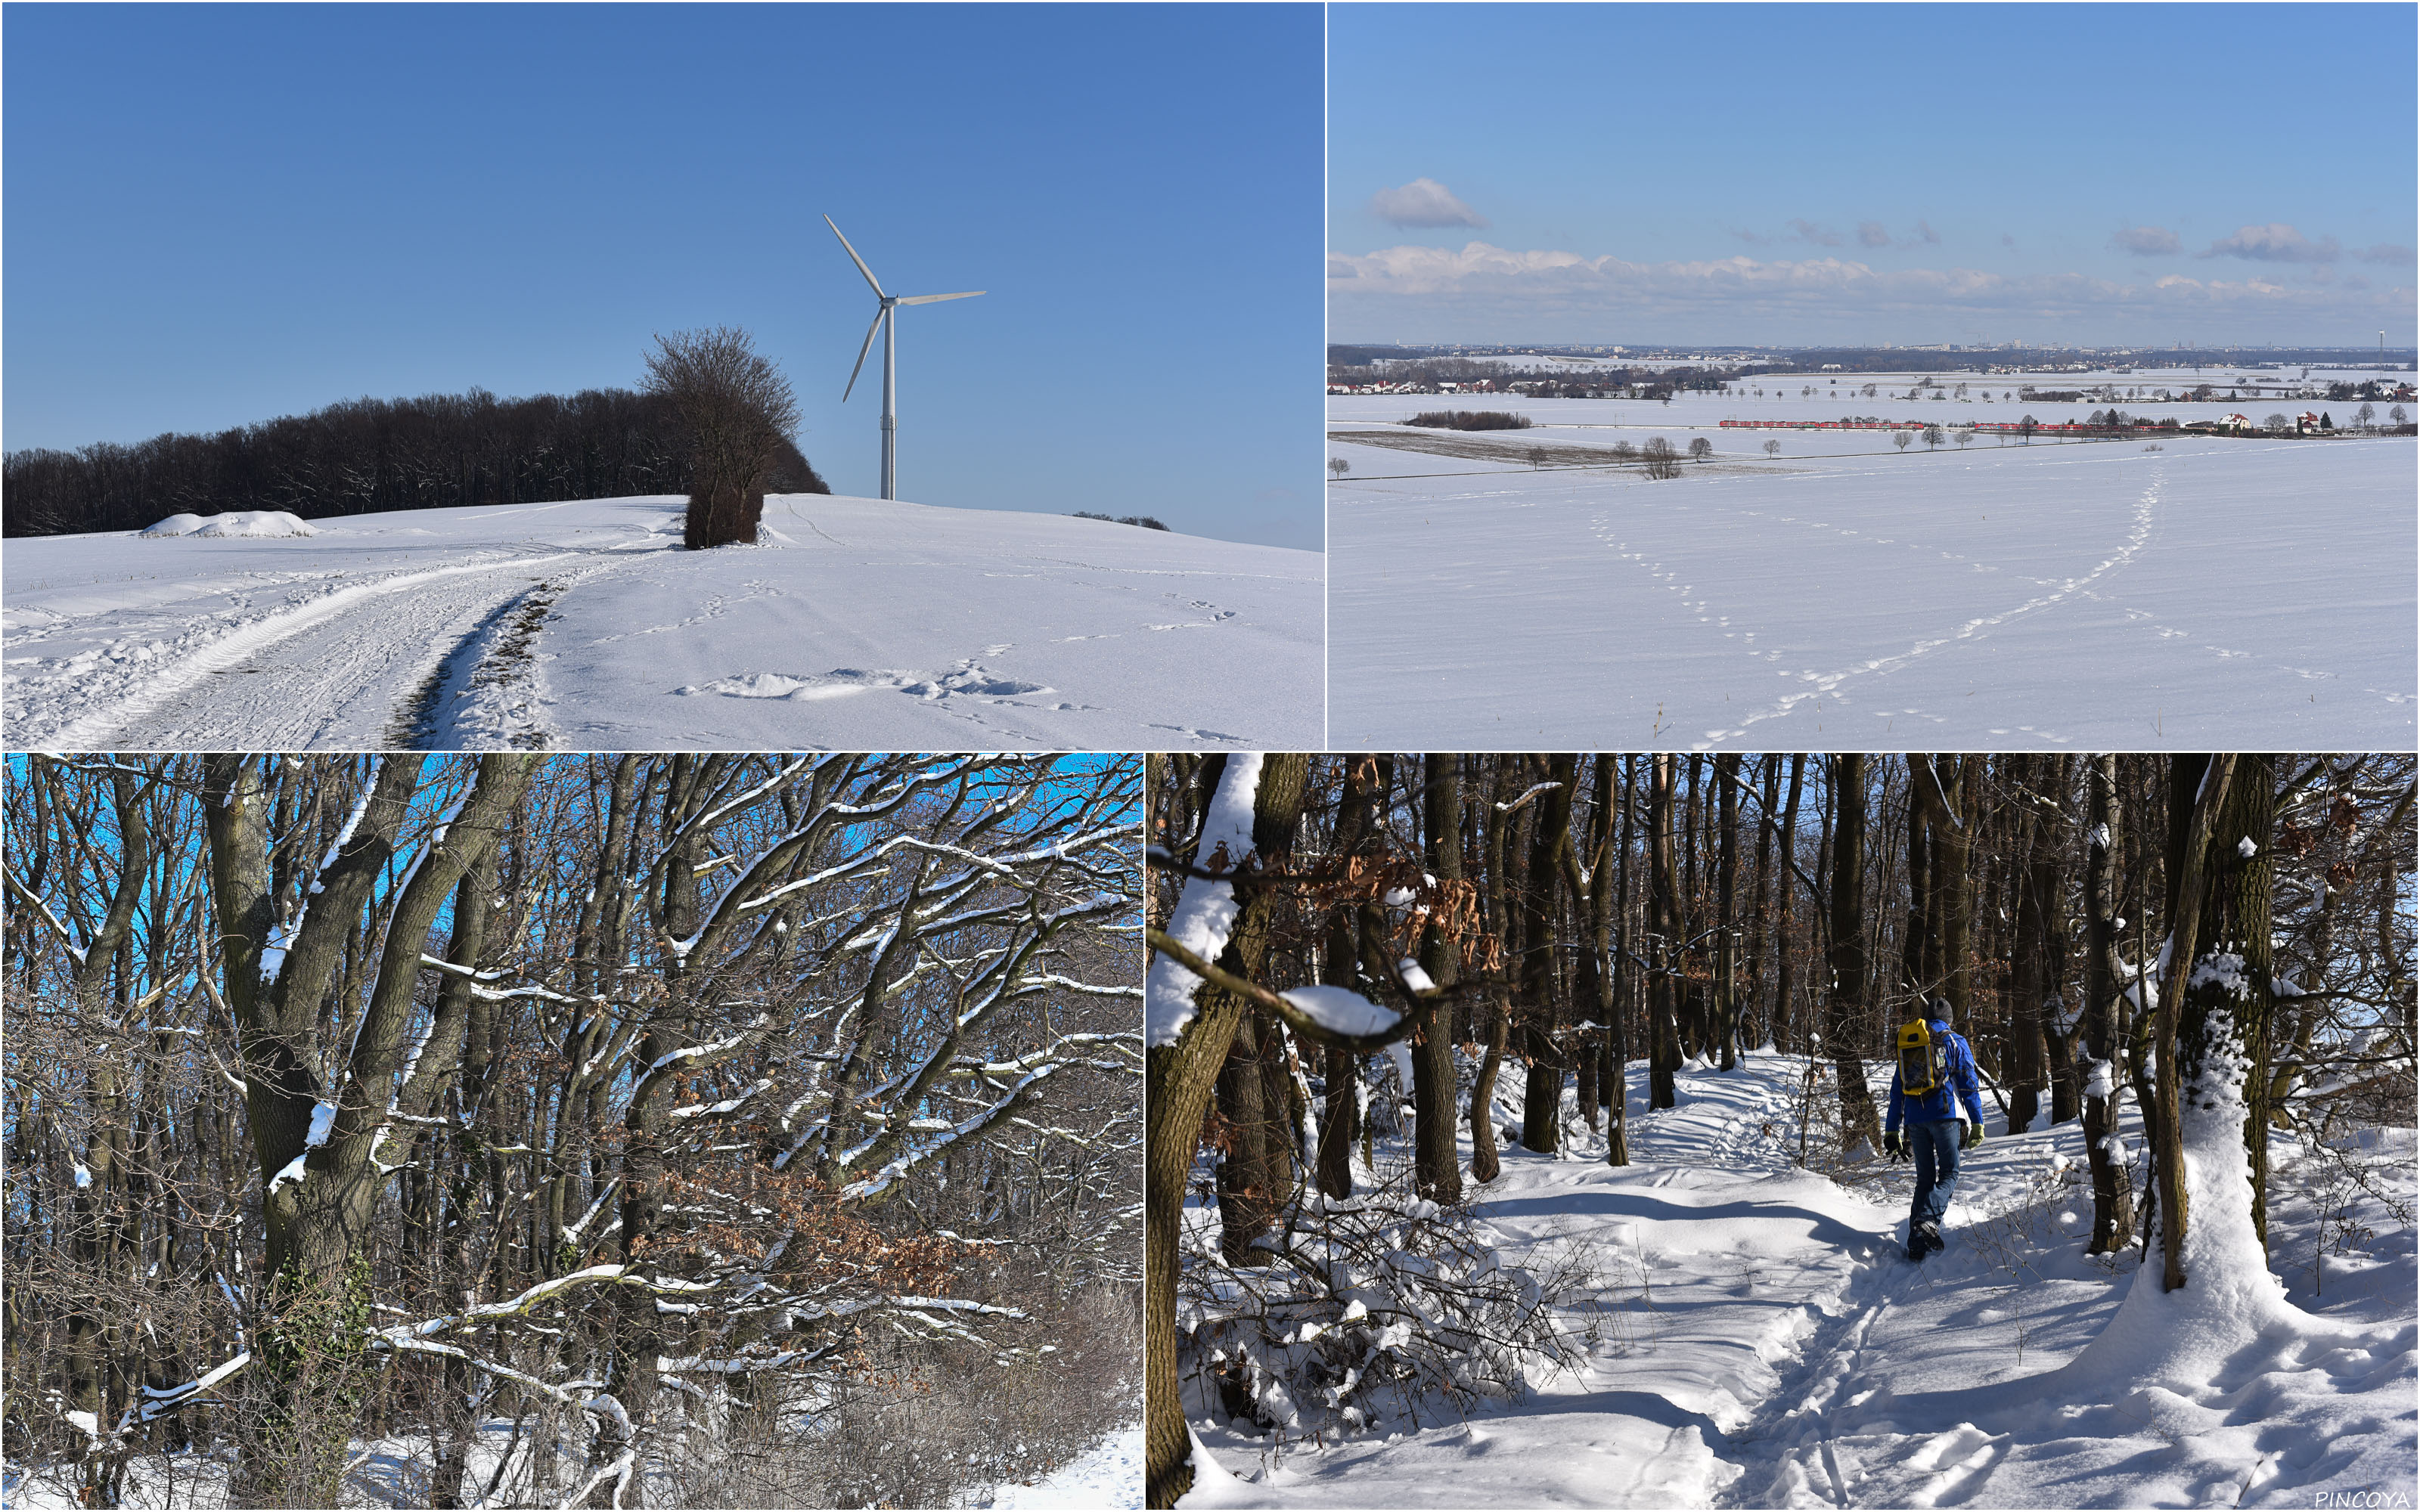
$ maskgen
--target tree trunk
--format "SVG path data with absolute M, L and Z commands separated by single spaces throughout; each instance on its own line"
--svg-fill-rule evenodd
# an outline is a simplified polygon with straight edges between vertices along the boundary
M 1672 757 L 1663 752 L 1652 756 L 1649 809 L 1650 895 L 1649 929 L 1652 963 L 1649 982 L 1651 1111 L 1676 1105 L 1676 1077 L 1682 1057 L 1677 1018 L 1676 981 L 1681 961 L 1672 826 L 1674 794 Z
M 1555 983 L 1559 913 L 1557 890 L 1559 866 L 1568 837 L 1576 756 L 1567 753 L 1538 760 L 1534 771 L 1551 786 L 1531 801 L 1538 810 L 1521 905 L 1525 913 L 1523 973 L 1526 1007 L 1523 1052 L 1527 1067 L 1524 1092 L 1523 1145 L 1535 1152 L 1551 1153 L 1560 1149 L 1560 1112 L 1564 1072 Z
M 1834 837 L 1831 895 L 1831 981 L 1825 1034 L 1839 1087 L 1845 1146 L 1853 1149 L 1860 1139 L 1870 1149 L 1880 1146 L 1879 1119 L 1855 1044 L 1869 1014 L 1863 893 L 1865 808 L 1865 757 L 1854 752 L 1835 756 L 1833 780 L 1838 815 Z
M 1351 1051 L 1328 1045 L 1322 1059 L 1326 1092 L 1318 1134 L 1317 1179 L 1321 1192 L 1340 1200 L 1352 1196 L 1351 1150 L 1360 1137 L 1359 1057 Z M 1379 757 L 1369 754 L 1344 756 L 1344 774 L 1331 853 L 1347 861 L 1368 856 L 1379 839 L 1376 811 L 1385 789 L 1375 777 Z M 1347 897 L 1332 908 L 1322 965 L 1323 982 L 1355 991 L 1360 988 L 1357 901 Z
M 1790 776 L 1779 842 L 1781 862 L 1778 872 L 1774 933 L 1776 957 L 1775 1011 L 1779 1027 L 1773 1040 L 1777 1047 L 1786 1048 L 1784 1037 L 1794 1019 L 1796 975 L 1791 928 L 1794 891 L 1795 829 L 1802 792 L 1802 781 L 1807 756 L 1801 753 L 1790 756 Z
M 1631 995 L 1624 986 L 1637 979 L 1631 909 L 1632 857 L 1635 827 L 1637 755 L 1622 756 L 1621 819 L 1617 869 L 1615 906 L 1621 932 L 1610 955 L 1608 988 L 1613 999 L 1607 1047 L 1608 1068 L 1604 1081 L 1607 1103 L 1607 1164 L 1621 1167 L 1630 1164 L 1627 1137 L 1627 1065 L 1630 1046 Z M 1600 757 L 1600 780 L 1603 787 L 1610 757 Z
M 2189 990 L 2205 944 L 2200 935 L 2207 894 L 2213 890 L 2212 844 L 2237 758 L 2184 755 L 2171 758 L 2169 765 L 2168 964 L 2160 985 L 2156 1060 L 2159 1134 L 2157 1150 L 2164 1290 L 2175 1291 L 2188 1281 L 2182 1262 L 2184 1238 L 2191 1216 L 2187 1203 L 2182 1098 L 2189 1079 L 2181 1065 L 2191 1054 L 2197 1073 L 2210 1049 L 2211 1003 L 2205 993 L 2197 1005 L 2191 1004 Z M 2222 1011 L 2220 1033 L 2229 1027 Z
M 1513 795 L 1509 756 L 1495 757 L 1491 787 L 1494 795 L 1485 812 L 1486 856 L 1482 893 L 1488 933 L 1497 939 L 1502 964 L 1498 979 L 1517 971 L 1521 948 L 1517 914 L 1508 904 L 1504 870 L 1509 856 L 1523 854 L 1530 809 L 1508 815 L 1505 806 Z M 1484 1034 L 1481 1059 L 1473 1088 L 1469 1115 L 1473 1151 L 1471 1176 L 1481 1185 L 1494 1180 L 1499 1172 L 1493 1096 L 1510 1035 L 1509 1009 L 1503 989 L 1498 984 L 1486 995 Z
M 1439 1017 L 1420 1031 L 1412 1047 L 1414 1073 L 1416 1193 L 1423 1198 L 1448 1205 L 1461 1200 L 1462 1186 L 1455 1134 L 1456 1078 L 1452 1026 Z M 1447 889 L 1464 881 L 1460 774 L 1457 756 L 1430 754 L 1423 759 L 1424 861 L 1428 871 Z M 1421 952 L 1422 968 L 1435 987 L 1452 987 L 1459 979 L 1459 949 L 1441 929 L 1430 929 Z
M 2016 927 L 2013 950 L 2009 1053 L 2006 1057 L 2006 1083 L 2009 1096 L 2009 1131 L 2011 1134 L 2028 1130 L 2038 1115 L 2042 1077 L 2043 997 L 2048 990 L 2052 962 L 2044 899 L 2036 888 L 2042 850 L 2047 849 L 2041 834 L 2046 827 L 2029 798 L 2021 794 L 2016 818 L 2016 847 L 2025 863 L 2017 871 Z M 2045 763 L 2038 757 L 2014 757 L 2013 781 L 2022 791 L 2035 788 L 2034 772 Z
M 1714 781 L 1719 791 L 1716 878 L 1715 960 L 1714 994 L 1715 1033 L 1719 1041 L 1720 1069 L 1727 1072 L 1736 1070 L 1741 1011 L 1739 987 L 1739 934 L 1736 895 L 1739 820 L 1737 797 L 1740 760 L 1738 753 L 1721 753 L 1714 758 Z
M 1146 1239 L 1145 1255 L 1146 1503 L 1154 1508 L 1171 1507 L 1192 1485 L 1189 1433 L 1183 1410 L 1177 1368 L 1176 1287 L 1183 1207 L 1207 1102 L 1243 1013 L 1243 1000 L 1204 982 L 1194 994 L 1195 1015 L 1170 1042 L 1147 1046 L 1145 1068 L 1146 1165 L 1145 1177 Z M 1299 754 L 1272 754 L 1261 759 L 1253 808 L 1253 849 L 1267 859 L 1290 853 L 1302 807 L 1310 758 Z M 1275 901 L 1242 877 L 1236 880 L 1238 913 L 1218 965 L 1255 980 L 1267 953 Z M 1202 765 L 1204 792 L 1215 793 L 1234 757 L 1213 757 Z
M 2084 1102 L 2083 1127 L 2094 1194 L 2094 1225 L 2087 1254 L 2112 1253 L 2131 1245 L 2134 1238 L 2132 1191 L 2124 1162 L 2116 1152 L 2120 1110 L 2119 1073 L 2123 1001 L 2119 995 L 2120 967 L 2116 924 L 2116 842 L 2119 812 L 2116 794 L 2116 756 L 2090 757 L 2086 771 L 2086 953 L 2082 1031 L 2095 1064 Z

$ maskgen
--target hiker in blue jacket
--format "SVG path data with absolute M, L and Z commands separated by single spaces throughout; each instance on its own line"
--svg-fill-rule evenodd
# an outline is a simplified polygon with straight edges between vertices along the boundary
M 1911 1214 L 1907 1257 L 1913 1262 L 1944 1248 L 1939 1225 L 1956 1183 L 1962 1149 L 1971 1149 L 1981 1143 L 1983 1121 L 1977 1068 L 1968 1042 L 1949 1027 L 1950 1007 L 1946 999 L 1934 998 L 1923 1026 L 1907 1025 L 1899 1032 L 1899 1056 L 1890 1090 L 1885 1134 L 1885 1151 L 1894 1161 L 1908 1160 L 1912 1144 L 1917 1178 Z

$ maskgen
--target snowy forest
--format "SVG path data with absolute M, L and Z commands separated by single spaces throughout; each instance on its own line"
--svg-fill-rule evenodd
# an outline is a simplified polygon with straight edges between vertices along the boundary
M 2403 755 L 1397 755 L 1153 756 L 1147 790 L 1145 1362 L 1149 1505 L 2310 1505 L 2314 1493 L 2409 1492 L 2414 1477 L 2414 758 Z M 1982 1110 L 1932 1257 L 1909 1260 L 1909 1167 L 1886 1155 L 1895 1028 L 1945 1004 L 1977 1067 Z
M 5 1435 L 9 1505 L 522 1506 L 988 1504 L 988 1488 L 1032 1480 L 1138 1412 L 1140 758 L 946 755 L 246 756 L 13 757 L 7 771 Z

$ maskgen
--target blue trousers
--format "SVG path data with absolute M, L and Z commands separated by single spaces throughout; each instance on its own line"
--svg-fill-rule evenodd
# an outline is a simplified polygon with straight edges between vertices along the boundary
M 1950 1200 L 1957 1180 L 1963 1125 L 1955 1119 L 1932 1122 L 1908 1124 L 1906 1134 L 1913 1149 L 1916 1181 L 1911 1221 L 1912 1227 L 1930 1223 L 1937 1227 Z

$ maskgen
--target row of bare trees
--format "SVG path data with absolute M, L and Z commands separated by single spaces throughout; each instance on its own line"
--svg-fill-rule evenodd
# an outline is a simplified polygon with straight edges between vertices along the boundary
M 387 1496 L 422 1504 L 936 1504 L 976 1484 L 1029 1477 L 1131 1409 L 1140 1052 L 1134 1026 L 1140 760 L 1033 756 L 259 757 L 17 758 L 8 774 L 6 862 L 6 1454 L 82 1502 L 331 1506 Z
M 2270 1129 L 2350 1097 L 2408 1120 L 2415 1029 L 2412 911 L 2414 761 L 2409 756 L 1752 755 L 1388 755 L 1154 758 L 1148 1064 L 1146 1365 L 1150 1502 L 1166 1506 L 1189 1485 L 1189 1447 L 1176 1389 L 1177 1226 L 1199 1162 L 1217 1198 L 1218 1255 L 1229 1267 L 1271 1263 L 1268 1235 L 1319 1226 L 1307 1194 L 1348 1196 L 1376 1048 L 1407 1039 L 1419 1195 L 1448 1205 L 1497 1176 L 1498 1077 L 1521 1076 L 1519 1142 L 1550 1152 L 1567 1138 L 1566 1091 L 1617 1165 L 1629 1163 L 1627 1067 L 1644 1059 L 1649 1108 L 1672 1107 L 1683 1066 L 1730 1071 L 1751 1045 L 1803 1055 L 1829 1074 L 1846 1159 L 1879 1146 L 1874 1088 L 1893 1025 L 1947 997 L 2012 1130 L 2081 1118 L 2091 1165 L 2096 1254 L 2136 1242 L 2142 1201 L 2151 1202 L 2171 1273 L 2185 1256 L 2179 1103 L 2198 1075 L 2223 1075 L 2248 1110 L 2237 1133 L 2261 1228 Z M 2125 1098 L 2145 1110 L 2155 1157 L 2140 1198 L 2116 1132 Z

